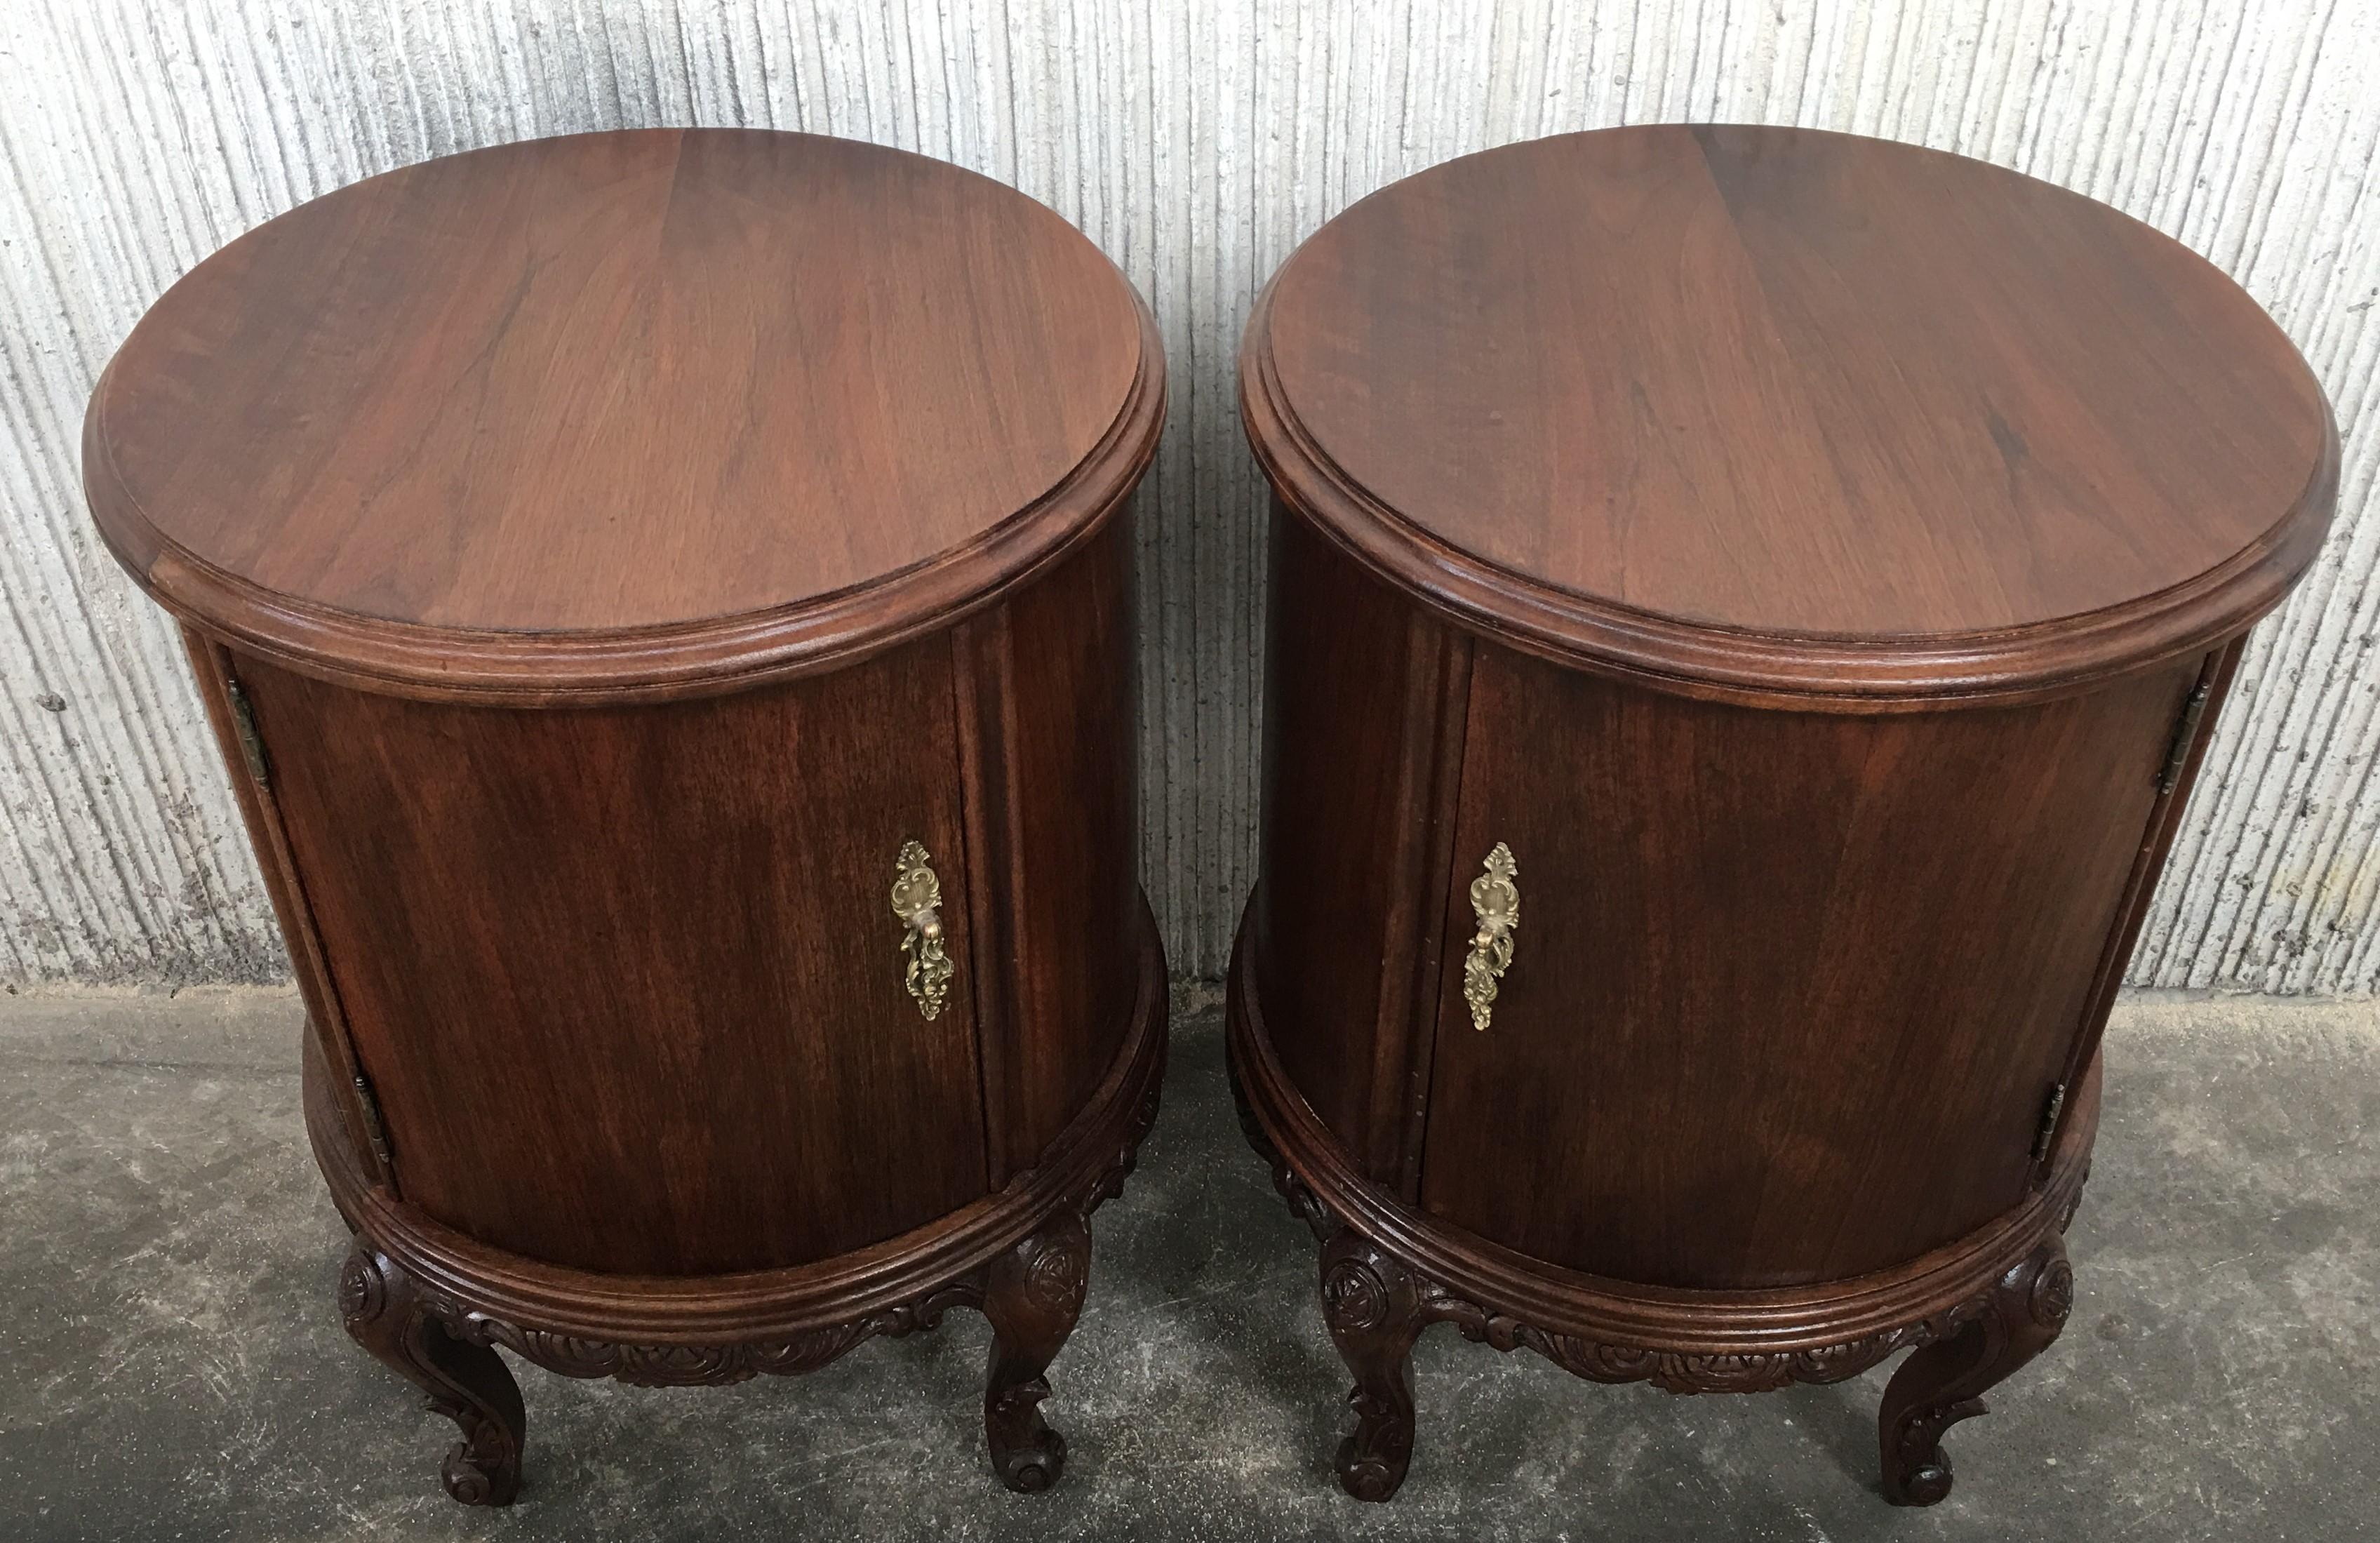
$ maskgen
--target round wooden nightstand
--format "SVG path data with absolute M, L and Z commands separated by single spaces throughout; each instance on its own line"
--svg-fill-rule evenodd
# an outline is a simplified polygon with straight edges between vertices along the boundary
M 1378 1500 L 1402 1481 L 1414 1436 L 1407 1349 L 1435 1321 L 1504 1350 L 1524 1344 L 1588 1379 L 1731 1391 L 1848 1378 L 1905 1347 L 1879 1427 L 1887 1496 L 1927 1504 L 1950 1488 L 1940 1432 L 2058 1334 L 2073 1289 L 2061 1236 L 2084 1183 L 2098 1103 L 2097 1039 L 2243 636 L 2313 561 L 2335 502 L 2338 441 L 2321 390 L 2286 338 L 2233 283 L 2169 238 L 2076 194 L 1950 154 L 1828 133 L 1663 126 L 1549 139 L 1456 160 L 1361 200 L 1304 245 L 1257 303 L 1240 359 L 1245 427 L 1276 494 L 1263 857 L 1232 966 L 1231 1046 L 1254 1137 L 1321 1239 L 1324 1313 L 1356 1381 L 1357 1428 L 1338 1457 L 1348 1489 Z
M 462 1426 L 444 1479 L 459 1500 L 504 1503 L 518 1485 L 522 1402 L 493 1345 L 566 1375 L 705 1384 L 814 1368 L 869 1337 L 931 1326 L 954 1303 L 980 1307 L 995 1327 L 985 1412 L 994 1464 L 1013 1488 L 1047 1486 L 1064 1454 L 1035 1408 L 1086 1289 L 1090 1209 L 1116 1191 L 1154 1114 L 1163 1051 L 1165 966 L 1137 881 L 1130 501 L 1160 430 L 1164 371 L 1151 317 L 1111 262 L 1046 208 L 976 175 L 893 150 L 789 133 L 694 130 L 588 135 L 481 150 L 369 179 L 280 216 L 200 264 L 146 315 L 102 378 L 86 421 L 86 491 L 104 539 L 185 632 L 310 1009 L 306 1111 L 318 1158 L 358 1241 L 339 1289 L 349 1331 Z

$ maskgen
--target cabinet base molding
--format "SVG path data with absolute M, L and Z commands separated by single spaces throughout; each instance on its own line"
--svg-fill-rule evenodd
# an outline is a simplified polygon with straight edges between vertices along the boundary
M 1120 1192 L 1158 1112 L 1166 1041 L 1166 979 L 1153 922 L 1143 909 L 1138 996 L 1122 1051 L 1093 1099 L 1034 1166 L 991 1195 L 929 1225 L 854 1253 L 794 1268 L 710 1276 L 618 1276 L 553 1266 L 474 1242 L 373 1183 L 340 1117 L 331 1075 L 311 1033 L 305 1045 L 304 1107 L 309 1136 L 339 1211 L 356 1237 L 338 1285 L 339 1312 L 350 1335 L 384 1364 L 423 1390 L 431 1410 L 455 1420 L 462 1434 L 441 1468 L 447 1493 L 464 1504 L 508 1505 L 518 1492 L 526 1424 L 520 1393 L 496 1346 L 556 1374 L 656 1386 L 717 1385 L 818 1369 L 867 1340 L 933 1329 L 953 1306 L 980 1310 L 993 1326 L 984 1409 L 991 1463 L 1005 1486 L 1024 1493 L 1048 1488 L 1063 1470 L 1065 1441 L 1040 1415 L 1047 1369 L 1075 1327 L 1088 1281 L 1091 1212 Z
M 1671 1393 L 1748 1392 L 1850 1379 L 1905 1348 L 1915 1350 L 1889 1382 L 1878 1420 L 1884 1497 L 1897 1504 L 1931 1505 L 1950 1492 L 1951 1467 L 1938 1442 L 1945 1428 L 1985 1410 L 1980 1396 L 2056 1339 L 2071 1307 L 2073 1281 L 2062 1236 L 2081 1201 L 2098 1113 L 2100 1077 L 2095 1058 L 2076 1090 L 2042 1183 L 2022 1204 L 1975 1232 L 1904 1265 L 1855 1279 L 1765 1290 L 1720 1291 L 1656 1287 L 1583 1274 L 1526 1257 L 1418 1211 L 1363 1174 L 1284 1074 L 1267 1033 L 1245 927 L 1229 982 L 1228 1050 L 1233 1092 L 1249 1143 L 1272 1164 L 1276 1187 L 1320 1243 L 1318 1291 L 1327 1328 L 1355 1381 L 1349 1397 L 1357 1428 L 1341 1443 L 1335 1464 L 1343 1488 L 1358 1500 L 1385 1500 L 1402 1484 L 1412 1453 L 1416 1416 L 1408 1367 L 1411 1345 L 1429 1325 L 1451 1322 L 1465 1338 L 1502 1352 L 1526 1347 L 1582 1379 L 1603 1383 L 1648 1382 Z

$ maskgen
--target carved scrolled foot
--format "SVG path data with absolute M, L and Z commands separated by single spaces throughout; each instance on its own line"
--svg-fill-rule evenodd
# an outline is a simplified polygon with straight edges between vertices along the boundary
M 1410 1463 L 1415 1433 L 1415 1406 L 1410 1386 L 1409 1354 L 1427 1320 L 1421 1311 L 1417 1282 L 1410 1271 L 1352 1230 L 1341 1228 L 1324 1244 L 1320 1256 L 1319 1288 L 1326 1321 L 1336 1348 L 1356 1380 L 1348 1400 L 1357 1417 L 1356 1430 L 1341 1443 L 1335 1464 L 1343 1488 L 1359 1500 L 1378 1501 L 1391 1498 L 1402 1482 Z
M 455 1339 L 430 1308 L 409 1274 L 359 1235 L 343 1268 L 339 1284 L 339 1306 L 347 1332 L 379 1360 L 423 1390 L 430 1409 L 456 1422 L 463 1438 L 447 1452 L 441 1470 L 445 1488 L 452 1499 L 469 1505 L 509 1505 L 517 1495 L 526 1415 L 516 1383 L 493 1349 Z
M 1047 1490 L 1062 1474 L 1067 1450 L 1062 1435 L 1045 1424 L 1038 1405 L 1050 1391 L 1044 1373 L 1077 1322 L 1087 1282 L 1090 1245 L 1088 1228 L 1080 1213 L 1064 1209 L 987 1269 L 982 1309 L 993 1328 L 985 1403 L 986 1430 L 992 1463 L 1005 1487 L 1021 1494 Z
M 1894 1504 L 1919 1506 L 1936 1504 L 1949 1493 L 1953 1477 L 1950 1461 L 1940 1446 L 1941 1435 L 1954 1423 L 1986 1411 L 1980 1395 L 2031 1360 L 2057 1338 L 2071 1307 L 2073 1281 L 2062 1237 L 2053 1234 L 1994 1284 L 1982 1313 L 1951 1335 L 1913 1353 L 1895 1373 L 1884 1396 L 1878 1423 L 1884 1496 Z

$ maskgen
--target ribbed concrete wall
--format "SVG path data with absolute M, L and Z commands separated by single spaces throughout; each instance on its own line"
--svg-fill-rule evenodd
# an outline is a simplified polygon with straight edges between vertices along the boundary
M 86 528 L 75 456 L 82 403 L 111 347 L 169 281 L 237 232 L 329 188 L 428 155 L 514 138 L 623 125 L 699 123 L 797 128 L 893 142 L 983 170 L 1044 200 L 1088 231 L 1154 300 L 1171 349 L 1173 419 L 1150 487 L 1145 528 L 1147 870 L 1180 969 L 1216 974 L 1251 872 L 1260 681 L 1260 494 L 1235 426 L 1228 364 L 1261 279 L 1326 217 L 1382 183 L 1465 151 L 1559 130 L 1666 118 L 1781 121 L 1892 136 L 1982 156 L 2098 196 L 2177 236 L 2235 274 L 2300 342 L 2332 393 L 2348 446 L 2341 525 L 2313 579 L 2258 638 L 2135 966 L 2141 981 L 2304 991 L 2370 990 L 2380 978 L 2380 791 L 2374 790 L 2374 448 L 2363 427 L 2380 353 L 2380 191 L 2370 170 L 2380 132 L 2380 11 L 2365 0 L 2194 5 L 1669 3 L 1356 4 L 1182 0 L 812 5 L 672 0 L 10 0 L 0 21 L 0 980 L 261 978 L 282 969 L 268 910 L 168 627 L 125 583 Z

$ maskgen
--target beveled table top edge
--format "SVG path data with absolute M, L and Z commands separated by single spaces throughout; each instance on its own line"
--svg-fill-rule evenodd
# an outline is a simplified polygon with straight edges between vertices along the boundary
M 962 619 L 1076 549 L 1130 498 L 1151 462 L 1165 418 L 1167 390 L 1162 342 L 1148 301 L 1110 260 L 1109 265 L 1139 320 L 1138 358 L 1131 388 L 1101 438 L 1059 482 L 968 542 L 862 585 L 759 611 L 650 626 L 540 631 L 476 629 L 391 620 L 292 597 L 225 571 L 164 536 L 114 471 L 103 416 L 110 371 L 103 371 L 86 411 L 82 439 L 84 495 L 104 542 L 137 584 L 169 613 L 200 631 L 319 678 L 423 699 L 516 706 L 661 699 L 702 695 L 845 665 Z
M 1620 675 L 1684 695 L 1767 706 L 1857 711 L 1921 711 L 1952 699 L 2007 704 L 2062 694 L 2205 647 L 2243 630 L 2276 606 L 2315 560 L 2335 513 L 2340 466 L 2339 431 L 2325 393 L 2324 445 L 2300 493 L 2260 536 L 2228 561 L 2175 586 L 2096 611 L 2008 629 L 1888 637 L 1755 631 L 1676 617 L 1547 585 L 1460 550 L 1401 515 L 1348 474 L 1301 424 L 1273 366 L 1268 325 L 1281 277 L 1296 260 L 1293 252 L 1256 299 L 1238 355 L 1238 400 L 1249 446 L 1281 502 L 1377 577 L 1472 631 L 1560 664 Z

